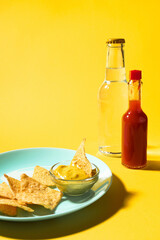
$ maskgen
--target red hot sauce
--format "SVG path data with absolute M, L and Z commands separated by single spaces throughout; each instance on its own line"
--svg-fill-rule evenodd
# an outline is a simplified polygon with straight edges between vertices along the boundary
M 130 71 L 129 92 L 129 108 L 127 112 L 123 115 L 122 120 L 122 164 L 127 167 L 130 168 L 136 169 L 145 167 L 147 162 L 147 122 L 148 122 L 146 114 L 142 111 L 141 104 L 141 71 L 137 70 L 132 70 L 134 71 Z

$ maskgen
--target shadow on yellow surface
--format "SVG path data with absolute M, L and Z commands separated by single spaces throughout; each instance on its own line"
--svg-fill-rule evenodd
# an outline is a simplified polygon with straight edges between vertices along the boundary
M 129 199 L 135 195 L 136 193 L 127 192 L 121 180 L 117 176 L 113 175 L 113 181 L 111 186 L 108 192 L 100 199 L 91 205 L 81 210 L 71 214 L 61 217 L 50 220 L 43 221 L 37 222 L 10 222 L 0 221 L 0 235 L 5 237 L 21 239 L 43 239 L 63 237 L 64 236 L 69 235 L 94 227 L 102 222 L 106 221 L 119 211 L 122 208 L 126 207 L 129 203 Z
M 156 171 L 160 171 L 160 161 L 156 160 L 157 161 L 152 160 L 148 160 L 147 162 L 147 166 L 141 170 L 147 170 Z
M 148 157 L 147 165 L 143 170 L 159 171 L 160 171 L 160 145 L 149 145 L 147 148 L 147 157 L 148 155 L 147 159 Z
M 147 148 L 147 153 L 148 159 L 159 160 L 160 158 L 160 145 L 149 145 Z

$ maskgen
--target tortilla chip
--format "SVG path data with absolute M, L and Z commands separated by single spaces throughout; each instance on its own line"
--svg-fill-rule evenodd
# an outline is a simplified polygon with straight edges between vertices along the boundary
M 41 205 L 48 209 L 53 210 L 58 204 L 62 197 L 62 193 L 56 190 L 50 188 L 42 184 L 30 177 L 25 174 L 22 174 L 21 177 L 21 192 L 19 196 L 19 200 L 26 203 L 33 204 Z
M 14 198 L 14 195 L 10 188 L 7 184 L 7 183 L 4 182 L 0 184 L 0 197 L 6 198 L 10 198 L 10 199 Z
M 38 166 L 37 165 L 34 169 L 33 175 L 32 178 L 43 184 L 47 186 L 55 186 L 55 185 L 51 179 L 51 178 L 50 174 L 48 170 L 42 167 Z
M 1 204 L 0 207 L 0 212 L 1 212 L 9 216 L 16 216 L 17 214 L 17 208 L 16 207 L 3 204 Z
M 18 207 L 26 211 L 30 212 L 34 212 L 34 210 L 29 207 L 23 205 L 16 200 L 10 199 L 5 199 L 1 198 L 0 201 L 0 206 L 2 206 L 3 213 L 5 209 L 4 205 L 15 207 Z M 13 212 L 13 209 L 12 210 Z
M 86 138 L 85 140 L 84 138 L 80 145 L 76 152 L 76 153 L 73 158 L 71 162 L 72 167 L 73 166 L 75 165 L 79 168 L 83 169 L 88 176 L 89 177 L 93 176 L 92 175 L 92 168 L 91 164 L 87 158 L 85 153 L 85 149 L 84 146 Z
M 15 198 L 18 198 L 17 194 L 18 195 L 19 194 L 21 186 L 20 181 L 5 174 L 4 175 L 7 179 L 11 189 L 13 191 Z

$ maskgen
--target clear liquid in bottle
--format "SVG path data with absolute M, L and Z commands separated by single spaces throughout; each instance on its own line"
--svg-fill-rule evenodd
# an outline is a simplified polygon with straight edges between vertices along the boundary
M 121 157 L 121 124 L 122 116 L 127 109 L 128 105 L 128 87 L 126 79 L 126 75 L 124 61 L 124 55 L 123 48 L 124 42 L 120 43 L 114 42 L 116 43 L 109 43 L 108 46 L 107 56 L 106 73 L 106 79 L 102 84 L 99 90 L 98 94 L 99 128 L 99 151 L 107 155 L 115 157 Z

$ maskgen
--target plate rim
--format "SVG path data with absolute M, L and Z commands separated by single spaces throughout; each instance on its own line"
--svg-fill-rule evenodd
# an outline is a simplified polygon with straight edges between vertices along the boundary
M 87 156 L 89 156 L 93 157 L 99 161 L 105 164 L 108 169 L 110 173 L 110 181 L 108 187 L 104 190 L 101 191 L 90 200 L 94 199 L 93 200 L 93 201 L 86 203 L 87 204 L 83 206 L 78 208 L 71 209 L 67 211 L 59 213 L 56 213 L 54 216 L 54 213 L 49 215 L 38 216 L 30 217 L 14 217 L 2 215 L 0 215 L 0 220 L 8 221 L 21 222 L 26 222 L 37 221 L 48 220 L 56 218 L 67 215 L 80 210 L 92 204 L 102 197 L 109 189 L 112 184 L 113 176 L 112 172 L 108 165 L 102 160 L 98 158 L 93 155 L 86 153 Z M 13 152 L 28 150 L 38 150 L 42 149 L 59 150 L 66 150 L 76 152 L 76 150 L 64 148 L 48 147 L 30 147 L 32 148 L 28 148 L 16 149 L 0 153 L 0 156 L 4 154 L 10 153 Z

